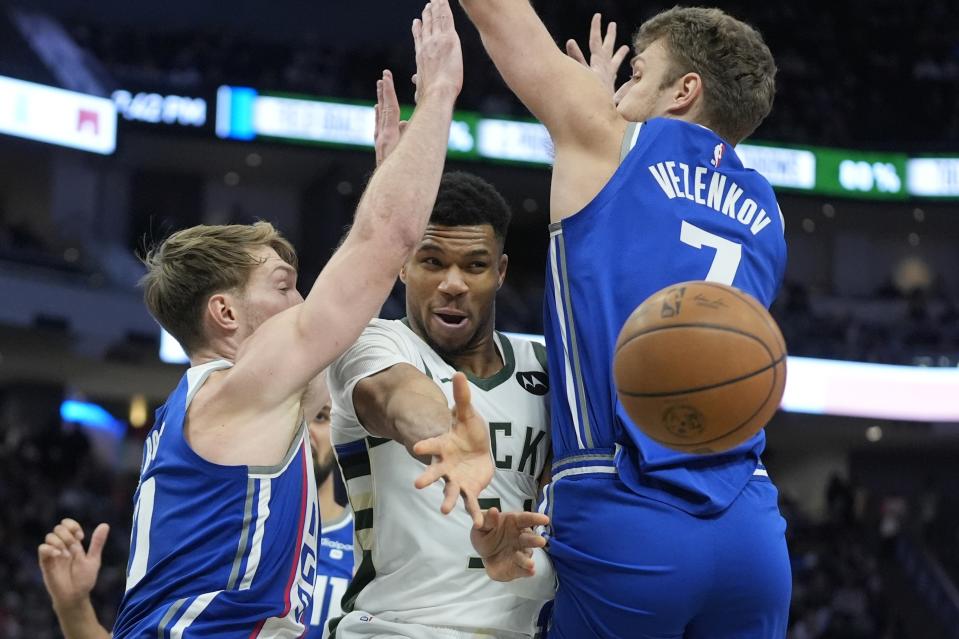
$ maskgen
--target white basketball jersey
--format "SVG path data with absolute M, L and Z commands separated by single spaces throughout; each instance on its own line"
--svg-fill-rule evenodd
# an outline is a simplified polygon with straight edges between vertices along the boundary
M 353 389 L 360 380 L 401 362 L 413 365 L 437 382 L 452 405 L 452 369 L 402 321 L 373 320 L 358 341 L 330 368 L 330 386 L 333 399 L 332 438 L 355 514 L 356 574 L 344 601 L 343 611 L 357 610 L 392 621 L 458 628 L 505 637 L 532 636 L 543 601 L 526 600 L 510 593 L 504 584 L 489 579 L 468 538 L 472 522 L 461 502 L 448 517 L 438 511 L 443 500 L 442 481 L 420 491 L 412 484 L 425 468 L 400 443 L 371 436 L 358 422 L 352 404 Z M 538 483 L 549 453 L 548 381 L 545 372 L 545 352 L 540 344 L 496 333 L 495 342 L 506 365 L 489 379 L 469 378 L 473 407 L 488 420 L 496 471 L 489 487 L 481 495 L 481 507 L 495 506 L 506 512 L 534 509 Z

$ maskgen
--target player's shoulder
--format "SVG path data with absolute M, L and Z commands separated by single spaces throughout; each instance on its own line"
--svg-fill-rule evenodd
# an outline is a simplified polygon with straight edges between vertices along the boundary
M 508 344 L 515 363 L 515 380 L 525 389 L 538 395 L 546 394 L 549 387 L 548 380 L 547 355 L 545 347 L 541 341 L 534 337 L 515 334 L 497 333 L 504 347 Z
M 367 325 L 363 331 L 363 335 L 372 334 L 381 334 L 400 335 L 405 333 L 409 330 L 403 320 L 392 320 L 377 318 L 373 318 Z

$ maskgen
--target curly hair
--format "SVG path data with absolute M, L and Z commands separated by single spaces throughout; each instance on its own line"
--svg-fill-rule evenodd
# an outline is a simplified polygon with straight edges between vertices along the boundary
M 445 174 L 441 181 L 435 205 L 429 221 L 430 225 L 452 226 L 450 227 L 490 224 L 501 247 L 505 242 L 511 217 L 510 206 L 492 184 L 471 173 L 454 171 Z

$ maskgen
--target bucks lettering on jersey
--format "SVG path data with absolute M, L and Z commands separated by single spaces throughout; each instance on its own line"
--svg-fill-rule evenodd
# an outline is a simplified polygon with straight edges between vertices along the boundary
M 452 403 L 452 377 L 455 371 L 401 321 L 373 320 L 356 344 L 331 367 L 330 386 L 333 397 L 332 438 L 354 511 L 358 569 L 344 604 L 344 611 L 359 610 L 390 621 L 462 628 L 473 632 L 486 630 L 510 636 L 531 636 L 542 602 L 522 599 L 510 594 L 504 584 L 489 580 L 468 539 L 472 521 L 461 504 L 447 517 L 438 512 L 443 499 L 441 483 L 418 492 L 412 484 L 425 467 L 399 443 L 371 436 L 357 420 L 352 403 L 353 388 L 361 379 L 400 363 L 411 364 L 433 379 Z M 533 510 L 538 486 L 549 452 L 547 396 L 549 391 L 544 350 L 539 344 L 495 334 L 495 342 L 505 364 L 499 372 L 486 379 L 470 378 L 473 407 L 488 420 L 496 471 L 489 487 L 481 494 L 480 505 L 510 511 Z

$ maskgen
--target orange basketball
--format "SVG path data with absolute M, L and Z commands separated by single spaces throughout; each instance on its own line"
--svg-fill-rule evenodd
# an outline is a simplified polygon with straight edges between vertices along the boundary
M 764 427 L 778 409 L 784 391 L 786 375 L 786 345 L 776 322 L 756 299 L 727 285 L 693 280 L 668 287 L 650 296 L 627 319 L 618 337 L 614 358 L 614 373 L 619 400 L 636 426 L 659 444 L 684 452 L 704 454 L 721 452 L 743 443 Z

